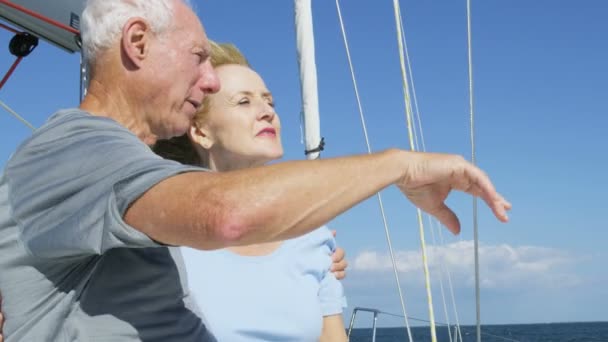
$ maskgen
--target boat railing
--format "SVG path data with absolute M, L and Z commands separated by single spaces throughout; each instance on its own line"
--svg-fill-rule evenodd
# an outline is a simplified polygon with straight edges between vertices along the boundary
M 358 311 L 369 312 L 373 314 L 372 330 L 372 342 L 376 341 L 377 322 L 379 314 L 390 316 L 399 317 L 403 318 L 404 316 L 402 315 L 391 313 L 376 309 L 363 307 L 355 307 L 351 315 L 351 318 L 347 335 L 350 340 L 351 334 L 356 317 Z M 408 317 L 409 321 L 410 320 L 427 323 L 430 321 L 413 317 Z M 436 323 L 436 324 L 445 326 L 449 328 L 447 324 L 441 323 Z M 458 327 L 454 326 L 455 330 Z
M 373 317 L 372 328 L 372 342 L 376 342 L 377 323 L 378 317 L 380 314 L 388 316 L 399 317 L 403 318 L 403 315 L 391 313 L 376 309 L 363 307 L 355 307 L 352 312 L 348 330 L 347 334 L 349 341 L 350 339 L 353 327 L 357 314 L 359 311 L 372 313 Z M 454 341 L 458 342 L 460 336 L 460 341 L 462 341 L 462 336 L 458 331 L 463 328 L 461 326 L 451 325 L 445 324 L 447 323 L 436 322 L 437 325 L 446 327 L 448 329 L 454 328 L 453 336 L 455 337 Z M 518 342 L 518 340 L 513 339 L 488 333 L 482 331 L 481 334 L 486 336 L 500 339 L 505 341 L 509 341 Z M 429 321 L 424 319 L 408 316 L 408 320 L 416 321 L 418 322 L 429 323 Z

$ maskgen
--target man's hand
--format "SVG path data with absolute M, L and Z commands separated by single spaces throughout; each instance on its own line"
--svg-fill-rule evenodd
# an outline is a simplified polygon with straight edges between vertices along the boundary
M 345 259 L 345 251 L 341 247 L 337 247 L 335 252 L 332 255 L 332 263 L 330 271 L 334 273 L 335 277 L 339 280 L 344 279 L 346 275 L 346 269 L 348 265 L 347 261 Z M 336 231 L 332 229 L 332 233 L 335 238 L 336 235 Z
M 460 232 L 460 222 L 452 210 L 446 206 L 444 202 L 451 190 L 459 190 L 483 199 L 500 221 L 504 222 L 508 221 L 507 210 L 511 210 L 511 204 L 498 194 L 488 177 L 484 172 L 461 157 L 455 155 L 428 153 L 410 153 L 410 161 L 401 180 L 397 184 L 400 189 L 414 205 L 434 216 L 453 233 L 456 234 Z

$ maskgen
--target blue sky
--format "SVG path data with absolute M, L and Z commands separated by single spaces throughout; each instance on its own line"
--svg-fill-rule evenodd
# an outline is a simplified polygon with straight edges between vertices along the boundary
M 514 205 L 508 225 L 498 223 L 484 206 L 479 208 L 482 276 L 482 322 L 494 323 L 608 320 L 605 264 L 607 259 L 608 224 L 602 215 L 608 184 L 604 177 L 607 168 L 608 88 L 607 4 L 604 0 L 572 1 L 474 1 L 473 6 L 473 52 L 478 163 L 490 174 L 497 187 Z M 428 150 L 463 154 L 469 158 L 465 1 L 402 1 L 401 5 L 426 142 Z M 265 79 L 276 100 L 283 124 L 285 159 L 303 158 L 299 120 L 300 105 L 292 1 L 258 1 L 198 1 L 196 7 L 211 38 L 236 44 Z M 373 150 L 408 146 L 392 2 L 343 1 L 342 9 Z M 322 131 L 327 143 L 323 158 L 365 152 L 365 147 L 334 2 L 316 0 L 313 4 Z M 347 251 L 351 265 L 345 285 L 350 307 L 345 314 L 348 321 L 353 306 L 369 306 L 399 313 L 398 299 L 387 257 L 386 241 L 375 197 L 329 223 L 338 233 L 338 241 Z M 78 58 L 44 42 L 30 56 L 25 59 L 0 94 L 0 99 L 38 126 L 56 109 L 78 104 Z M 472 254 L 471 199 L 462 195 L 451 195 L 449 203 L 461 217 L 464 232 L 457 238 L 444 231 L 444 244 L 431 249 L 431 267 L 436 320 L 445 322 L 439 290 L 440 259 L 451 271 L 460 322 L 472 324 L 475 318 Z M 420 247 L 414 208 L 392 187 L 383 193 L 409 315 L 427 318 L 423 279 L 418 260 Z M 0 115 L 0 164 L 4 163 L 18 144 L 29 134 L 27 129 L 3 111 Z M 187 255 L 194 292 L 204 276 L 196 273 L 196 253 L 189 251 Z M 7 70 L 14 59 L 6 52 L 0 53 L 0 71 Z M 0 45 L 6 46 L 12 35 L 0 30 Z M 382 317 L 380 324 L 399 325 L 401 320 Z M 372 322 L 361 317 L 361 326 Z M 431 240 L 427 224 L 427 243 Z

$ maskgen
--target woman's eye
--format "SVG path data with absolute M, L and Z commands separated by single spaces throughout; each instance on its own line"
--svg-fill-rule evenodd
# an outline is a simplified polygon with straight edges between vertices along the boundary
M 243 99 L 242 99 L 237 103 L 240 105 L 245 105 L 250 103 L 249 99 L 245 98 Z

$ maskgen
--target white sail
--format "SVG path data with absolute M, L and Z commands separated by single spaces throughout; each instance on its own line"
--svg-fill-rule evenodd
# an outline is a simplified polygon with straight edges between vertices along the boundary
M 305 151 L 312 151 L 318 149 L 321 143 L 318 99 L 317 82 L 317 75 L 315 59 L 315 50 L 312 17 L 311 0 L 295 0 L 295 18 L 298 60 L 300 74 L 302 105 L 302 118 L 304 129 Z M 317 159 L 320 154 L 318 150 L 317 152 L 307 153 L 307 159 Z

